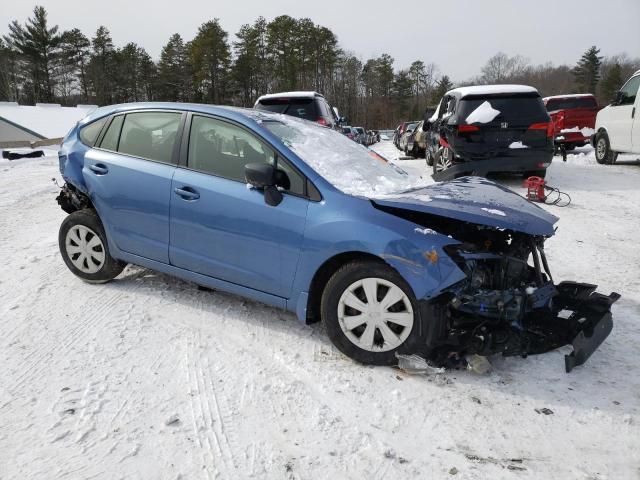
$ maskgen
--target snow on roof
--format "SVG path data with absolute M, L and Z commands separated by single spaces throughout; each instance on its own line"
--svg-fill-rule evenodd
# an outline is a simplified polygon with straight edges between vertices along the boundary
M 75 124 L 94 110 L 95 106 L 71 107 L 63 107 L 52 104 L 41 104 L 34 106 L 20 106 L 16 104 L 6 103 L 0 103 L 0 119 L 3 119 L 23 129 L 46 139 L 59 138 L 64 137 Z
M 292 91 L 290 92 L 281 92 L 263 95 L 259 97 L 257 101 L 264 99 L 276 98 L 287 97 L 298 98 L 303 97 L 307 97 L 324 96 L 314 91 Z
M 502 85 L 481 85 L 477 86 L 459 87 L 451 90 L 446 94 L 453 94 L 451 93 L 459 94 L 461 98 L 471 95 L 485 95 L 507 93 L 537 93 L 537 90 L 533 87 L 524 85 L 508 84 Z
M 545 97 L 544 96 L 543 100 L 557 99 L 566 98 L 571 98 L 590 97 L 594 97 L 594 95 L 592 94 L 566 94 L 562 95 L 557 95 Z

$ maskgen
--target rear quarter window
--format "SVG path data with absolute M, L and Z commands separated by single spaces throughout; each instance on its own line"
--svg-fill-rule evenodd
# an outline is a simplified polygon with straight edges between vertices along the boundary
M 542 100 L 539 95 L 480 95 L 464 97 L 460 100 L 456 117 L 457 123 L 465 123 L 466 118 L 477 108 L 486 101 L 490 103 L 492 108 L 500 112 L 488 125 L 497 125 L 506 122 L 513 126 L 528 126 L 533 123 L 549 121 L 549 117 Z
M 106 122 L 109 117 L 104 117 L 82 127 L 79 134 L 81 142 L 88 146 L 92 147 L 95 143 L 100 133 Z

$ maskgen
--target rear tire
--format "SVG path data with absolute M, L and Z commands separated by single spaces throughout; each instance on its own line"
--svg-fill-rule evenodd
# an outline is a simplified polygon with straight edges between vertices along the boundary
M 321 316 L 330 340 L 340 351 L 357 362 L 374 365 L 397 365 L 396 352 L 407 353 L 417 353 L 424 345 L 419 308 L 410 286 L 406 282 L 397 272 L 384 263 L 366 260 L 349 263 L 340 268 L 327 283 L 322 296 L 321 305 Z M 390 303 L 385 306 L 385 300 Z
M 64 261 L 72 273 L 89 283 L 105 283 L 117 277 L 125 267 L 126 263 L 117 260 L 110 256 L 106 235 L 100 220 L 94 210 L 84 209 L 73 212 L 64 219 L 59 229 L 59 248 Z
M 597 134 L 596 138 L 595 147 L 595 153 L 596 161 L 600 164 L 614 164 L 617 158 L 617 153 L 611 150 L 610 143 L 607 133 L 603 131 Z

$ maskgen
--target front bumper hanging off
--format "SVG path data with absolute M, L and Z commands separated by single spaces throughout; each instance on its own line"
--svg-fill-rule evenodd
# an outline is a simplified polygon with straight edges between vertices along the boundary
M 570 372 L 574 367 L 584 364 L 611 332 L 613 327 L 612 315 L 610 309 L 612 304 L 620 298 L 619 294 L 614 292 L 607 296 L 595 291 L 596 285 L 571 282 L 563 282 L 556 286 L 558 294 L 553 300 L 553 309 L 556 314 L 557 321 L 565 323 L 566 331 L 568 335 L 566 343 L 573 345 L 573 352 L 565 357 L 565 364 L 566 372 Z M 569 316 L 562 315 L 566 312 L 570 312 Z

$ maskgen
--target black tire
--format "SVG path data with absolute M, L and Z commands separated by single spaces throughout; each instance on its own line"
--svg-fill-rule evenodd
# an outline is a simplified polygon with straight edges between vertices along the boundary
M 607 133 L 603 131 L 598 133 L 595 140 L 595 153 L 596 161 L 600 164 L 614 164 L 617 158 L 617 153 L 612 151 L 610 147 L 610 144 Z
M 546 176 L 547 170 L 545 169 L 540 169 L 542 170 L 527 171 L 522 174 L 524 179 L 534 176 L 536 176 L 544 179 Z
M 323 292 L 321 303 L 321 317 L 329 337 L 333 344 L 343 353 L 357 362 L 374 365 L 397 365 L 396 352 L 403 353 L 415 353 L 424 349 L 423 331 L 419 309 L 411 288 L 397 272 L 387 265 L 381 262 L 369 261 L 357 261 L 342 266 L 328 281 Z M 414 317 L 411 330 L 404 342 L 393 350 L 374 352 L 362 349 L 350 340 L 341 328 L 338 313 L 340 299 L 345 290 L 355 282 L 368 278 L 378 278 L 392 283 L 403 291 L 410 302 Z M 380 335 L 379 329 L 376 333 Z
M 112 257 L 109 252 L 107 240 L 103 226 L 95 211 L 91 209 L 84 209 L 73 212 L 64 219 L 59 230 L 59 248 L 63 259 L 68 268 L 78 277 L 89 283 L 105 283 L 113 279 L 119 275 L 126 266 L 126 263 L 117 260 Z M 78 268 L 74 263 L 78 254 L 70 253 L 67 247 L 67 236 L 70 230 L 75 226 L 80 226 L 84 227 L 90 231 L 86 239 L 90 241 L 93 235 L 97 236 L 102 244 L 95 246 L 93 250 L 99 253 L 104 252 L 104 260 L 97 271 L 89 273 Z M 84 264 L 87 265 L 90 260 L 85 260 Z
M 425 157 L 427 166 L 432 167 L 433 167 L 433 157 L 430 150 L 427 148 L 425 152 Z

